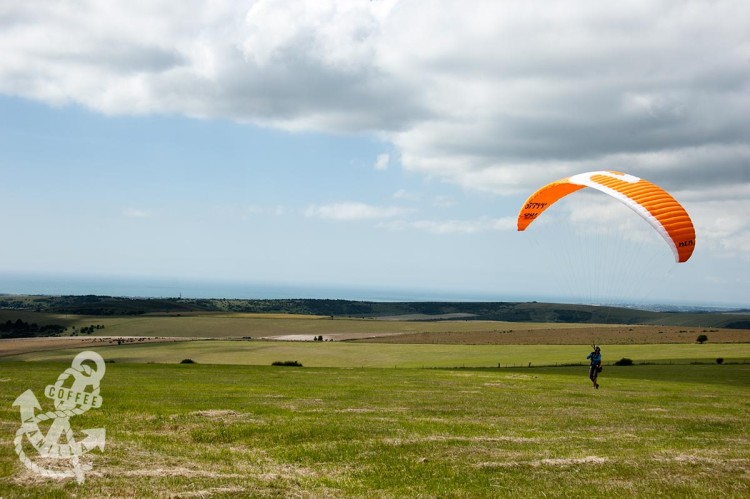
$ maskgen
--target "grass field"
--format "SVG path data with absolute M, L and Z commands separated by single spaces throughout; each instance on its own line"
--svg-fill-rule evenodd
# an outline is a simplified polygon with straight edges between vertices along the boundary
M 109 361 L 122 362 L 175 364 L 186 358 L 204 364 L 268 365 L 275 361 L 295 360 L 307 367 L 374 367 L 378 368 L 467 367 L 528 366 L 542 366 L 584 363 L 591 347 L 580 345 L 489 345 L 401 344 L 335 342 L 231 341 L 216 340 L 197 341 L 174 343 L 154 343 L 115 345 L 86 344 L 85 348 L 93 349 Z M 690 344 L 641 345 L 603 345 L 604 362 L 608 365 L 626 356 L 637 363 L 714 363 L 717 358 L 723 358 L 727 362 L 750 362 L 750 343 L 738 344 Z M 72 359 L 80 349 L 64 349 L 28 353 L 0 358 L 0 367 L 3 360 L 43 361 Z
M 87 455 L 93 467 L 83 484 L 41 478 L 22 467 L 10 442 L 20 422 L 17 408 L 10 407 L 16 397 L 29 387 L 39 393 L 70 364 L 5 362 L 0 367 L 0 497 L 17 497 L 553 497 L 747 497 L 750 493 L 750 450 L 747 423 L 750 413 L 750 365 L 703 365 L 607 367 L 599 390 L 593 390 L 580 368 L 440 370 L 414 369 L 277 368 L 271 366 L 108 364 L 102 387 L 103 407 L 71 419 L 74 428 L 106 427 L 107 448 Z
M 276 316 L 200 314 L 130 318 L 66 317 L 68 325 L 106 324 L 99 334 L 130 339 L 120 346 L 103 336 L 0 341 L 0 497 L 468 497 L 749 497 L 750 491 L 750 339 L 746 330 L 710 330 L 708 344 L 695 343 L 699 329 L 646 326 L 612 326 L 464 321 L 438 322 L 388 321 Z M 107 428 L 106 447 L 83 458 L 93 467 L 84 481 L 46 479 L 26 469 L 15 453 L 14 437 L 21 424 L 16 398 L 29 388 L 36 393 L 44 412 L 53 409 L 52 402 L 42 395 L 82 349 L 94 350 L 109 362 L 101 387 L 102 407 L 69 419 L 80 440 L 82 428 Z M 598 390 L 591 389 L 586 367 L 564 365 L 584 362 L 593 338 L 603 344 L 605 367 Z M 364 341 L 301 342 L 228 339 L 245 336 L 320 335 L 338 338 L 369 338 Z M 298 360 L 305 367 L 271 367 L 272 361 Z M 610 365 L 625 356 L 637 364 L 628 368 Z M 170 342 L 141 342 L 143 336 L 169 338 Z M 35 451 L 27 441 L 24 450 L 32 456 Z M 197 364 L 179 364 L 188 357 Z

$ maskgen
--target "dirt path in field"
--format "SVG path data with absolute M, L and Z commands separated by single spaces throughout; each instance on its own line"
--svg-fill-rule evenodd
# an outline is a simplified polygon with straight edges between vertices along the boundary
M 286 341 L 315 341 L 316 336 L 322 336 L 323 341 L 343 341 L 360 340 L 364 341 L 371 340 L 376 341 L 381 338 L 400 335 L 404 333 L 396 332 L 369 332 L 365 333 L 359 332 L 351 332 L 341 333 L 337 333 L 320 334 L 322 335 L 302 334 L 268 335 L 257 338 L 263 340 Z

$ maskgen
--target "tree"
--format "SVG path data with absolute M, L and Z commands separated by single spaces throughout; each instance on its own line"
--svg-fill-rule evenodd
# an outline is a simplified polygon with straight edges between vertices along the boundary
M 708 339 L 707 335 L 703 334 L 702 334 L 698 336 L 696 341 L 701 344 L 702 344 L 707 341 L 708 341 Z

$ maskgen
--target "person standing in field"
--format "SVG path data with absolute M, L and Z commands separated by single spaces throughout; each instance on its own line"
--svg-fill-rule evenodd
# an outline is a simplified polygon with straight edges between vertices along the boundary
M 589 354 L 586 358 L 591 360 L 590 361 L 589 377 L 593 384 L 594 388 L 598 389 L 599 385 L 597 381 L 598 374 L 601 370 L 602 355 L 599 346 L 595 346 L 595 350 Z

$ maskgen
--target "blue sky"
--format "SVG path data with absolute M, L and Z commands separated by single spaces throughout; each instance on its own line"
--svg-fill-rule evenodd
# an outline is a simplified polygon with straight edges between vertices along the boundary
M 548 299 L 607 301 L 622 288 L 635 288 L 618 299 L 750 306 L 750 133 L 749 8 L 745 2 L 686 2 L 680 10 L 661 2 L 602 8 L 587 2 L 571 2 L 565 10 L 548 9 L 548 4 L 479 2 L 470 10 L 461 2 L 445 2 L 438 11 L 421 2 L 259 1 L 241 2 L 191 2 L 186 15 L 176 15 L 174 2 L 49 4 L 29 2 L 6 8 L 0 15 L 0 83 L 0 199 L 7 243 L 0 245 L 0 272 L 233 282 L 421 292 L 435 296 L 499 299 Z M 574 173 L 611 168 L 641 176 L 669 190 L 691 213 L 698 233 L 696 253 L 688 263 L 675 267 L 663 242 L 651 238 L 633 217 L 599 196 L 586 195 L 560 206 L 533 235 L 516 233 L 515 217 L 524 200 L 540 185 Z M 607 264 L 591 275 L 592 260 L 643 238 L 620 269 Z M 607 237 L 587 235 L 579 215 L 587 209 Z M 548 247 L 573 244 L 566 257 Z
M 4 208 L 15 214 L 5 229 L 26 236 L 3 271 L 70 273 L 238 281 L 365 288 L 449 290 L 459 284 L 459 293 L 478 294 L 493 290 L 464 284 L 461 275 L 475 266 L 472 255 L 488 253 L 492 216 L 511 218 L 519 199 L 505 202 L 490 194 L 468 195 L 460 187 L 405 171 L 389 159 L 393 152 L 388 144 L 369 136 L 282 131 L 226 121 L 155 116 L 139 117 L 107 117 L 73 106 L 54 108 L 25 100 L 2 97 L 2 162 L 6 177 L 2 192 Z M 405 225 L 422 222 L 426 227 L 417 229 Z

